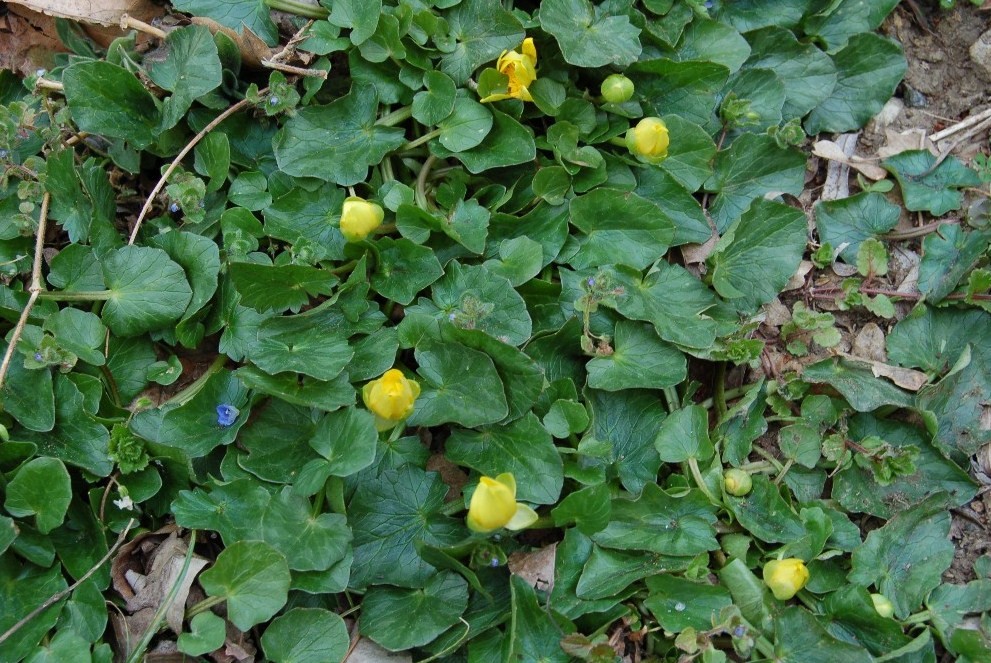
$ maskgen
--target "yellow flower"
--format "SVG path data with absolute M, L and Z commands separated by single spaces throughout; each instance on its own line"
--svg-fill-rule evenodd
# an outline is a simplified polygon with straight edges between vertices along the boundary
M 763 581 L 771 590 L 777 600 L 787 600 L 791 598 L 801 589 L 805 586 L 809 579 L 809 572 L 802 560 L 795 558 L 788 558 L 779 560 L 773 560 L 766 563 L 763 570 Z
M 494 478 L 482 476 L 470 502 L 467 518 L 467 526 L 475 532 L 487 533 L 504 527 L 513 530 L 523 529 L 534 523 L 539 516 L 528 506 L 515 501 L 516 483 L 512 473 L 503 473 Z
M 642 119 L 636 126 L 629 129 L 626 135 L 626 144 L 631 153 L 646 162 L 656 164 L 666 158 L 668 153 L 669 139 L 668 130 L 663 120 L 657 117 L 648 117 Z
M 405 419 L 411 415 L 414 409 L 414 402 L 420 392 L 420 387 L 416 382 L 405 377 L 402 372 L 397 369 L 390 369 L 379 378 L 368 383 L 362 388 L 362 397 L 367 408 L 377 416 L 376 426 L 380 431 L 393 427 L 396 423 Z
M 533 101 L 528 88 L 536 79 L 536 70 L 537 54 L 532 38 L 526 38 L 521 45 L 521 52 L 504 50 L 496 62 L 496 69 L 508 78 L 508 92 L 489 95 L 479 100 L 484 103 L 512 98 L 520 99 L 524 101 Z
M 870 597 L 877 613 L 884 618 L 891 618 L 894 612 L 894 607 L 892 602 L 887 597 L 882 594 L 876 593 L 872 593 Z
M 724 479 L 724 486 L 726 493 L 733 496 L 740 497 L 747 495 L 752 490 L 752 478 L 748 472 L 735 468 L 731 468 L 724 471 L 723 477 Z
M 378 204 L 367 201 L 360 197 L 352 196 L 345 199 L 340 220 L 340 229 L 346 240 L 350 242 L 357 242 L 364 239 L 381 224 L 384 218 L 384 211 Z

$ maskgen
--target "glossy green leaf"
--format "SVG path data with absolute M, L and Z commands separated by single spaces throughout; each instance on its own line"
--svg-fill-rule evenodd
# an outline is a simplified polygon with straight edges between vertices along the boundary
M 420 589 L 384 588 L 376 587 L 369 590 L 362 602 L 361 628 L 365 635 L 391 651 L 400 651 L 427 644 L 458 621 L 468 604 L 468 587 L 464 579 L 456 573 L 443 572 L 435 575 Z
M 217 48 L 210 30 L 203 25 L 192 25 L 178 28 L 167 33 L 164 44 L 167 53 L 164 60 L 153 62 L 148 68 L 148 76 L 159 87 L 173 93 L 162 102 L 162 113 L 161 130 L 168 130 L 175 126 L 186 114 L 195 100 L 219 86 L 222 78 L 222 70 Z
M 159 121 L 159 112 L 152 96 L 132 73 L 121 67 L 104 61 L 84 61 L 67 68 L 62 76 L 66 100 L 75 123 L 81 130 L 114 138 L 125 139 L 139 149 L 148 146 L 154 138 Z
M 223 646 L 226 634 L 224 619 L 211 612 L 205 612 L 194 616 L 190 621 L 189 627 L 191 631 L 180 634 L 177 641 L 179 651 L 192 656 L 199 656 L 214 651 Z
M 341 661 L 348 653 L 349 637 L 344 621 L 334 612 L 318 608 L 299 608 L 292 609 L 272 621 L 261 638 L 261 644 L 267 658 L 275 663 L 324 663 Z
M 678 556 L 690 556 L 719 548 L 713 525 L 716 521 L 714 508 L 700 491 L 692 490 L 682 496 L 675 496 L 666 492 L 655 484 L 647 483 L 639 499 L 617 498 L 612 501 L 612 519 L 605 529 L 592 535 L 593 541 L 605 547 L 626 550 L 639 550 Z
M 329 294 L 338 280 L 334 275 L 327 271 L 304 265 L 268 265 L 238 262 L 230 265 L 229 269 L 231 277 L 240 295 L 242 304 L 262 312 L 273 310 L 281 312 L 290 309 L 297 310 L 308 302 L 311 297 Z
M 674 223 L 660 208 L 649 201 L 633 193 L 600 187 L 585 195 L 572 199 L 569 207 L 571 223 L 585 234 L 579 250 L 570 260 L 571 265 L 579 269 L 608 264 L 622 264 L 641 270 L 665 253 L 674 236 Z
M 238 541 L 221 552 L 213 566 L 199 575 L 199 582 L 209 596 L 225 599 L 229 620 L 242 631 L 273 617 L 285 604 L 290 580 L 289 569 L 284 556 L 268 544 L 260 541 Z
M 665 630 L 677 633 L 690 627 L 699 630 L 706 630 L 713 623 L 718 621 L 720 611 L 731 604 L 730 594 L 722 587 L 702 582 L 696 582 L 664 574 L 649 577 L 645 583 L 650 593 L 644 603 Z
M 160 249 L 134 246 L 125 246 L 105 256 L 101 262 L 108 295 L 102 314 L 103 321 L 112 332 L 121 336 L 132 336 L 165 327 L 182 316 L 192 298 L 192 291 L 181 266 L 172 261 L 166 252 Z
M 509 413 L 502 382 L 491 358 L 485 354 L 456 343 L 440 343 L 433 341 L 424 341 L 417 346 L 415 354 L 419 367 L 417 372 L 423 378 L 420 382 L 421 393 L 416 402 L 416 408 L 408 421 L 410 425 L 429 426 L 453 422 L 468 428 L 495 423 L 503 419 Z M 487 394 L 484 399 L 475 398 L 473 394 Z
M 21 466 L 7 485 L 4 507 L 9 514 L 16 517 L 34 516 L 36 527 L 42 534 L 46 534 L 62 523 L 72 497 L 71 481 L 68 472 L 62 462 L 54 458 L 38 457 Z
M 900 214 L 898 206 L 892 204 L 881 194 L 874 192 L 866 192 L 838 200 L 822 201 L 815 205 L 815 216 L 821 242 L 830 244 L 843 260 L 848 264 L 854 264 L 859 246 L 864 240 L 890 231 L 897 225 Z
M 666 463 L 678 463 L 693 459 L 705 461 L 712 457 L 714 449 L 709 437 L 708 428 L 708 413 L 703 407 L 695 405 L 673 411 L 662 423 L 654 443 L 661 460 Z
M 241 34 L 246 28 L 260 37 L 270 46 L 274 45 L 278 38 L 278 31 L 270 16 L 270 11 L 267 5 L 261 4 L 254 0 L 225 0 L 219 3 L 212 0 L 178 0 L 174 4 L 175 9 L 195 15 L 208 17 Z
M 546 0 L 541 5 L 539 14 L 541 27 L 548 33 L 554 36 L 560 46 L 563 57 L 570 64 L 582 67 L 600 67 L 612 64 L 623 67 L 637 61 L 642 48 L 639 39 L 639 29 L 633 25 L 625 14 L 610 15 L 596 8 L 587 0 Z

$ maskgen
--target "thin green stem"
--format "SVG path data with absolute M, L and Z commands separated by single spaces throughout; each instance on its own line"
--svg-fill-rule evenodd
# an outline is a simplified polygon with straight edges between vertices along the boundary
M 314 498 L 314 502 L 312 506 L 311 513 L 313 517 L 318 516 L 323 510 L 324 500 L 326 491 L 325 488 L 318 491 Z
M 141 640 L 128 657 L 126 663 L 137 663 L 143 659 L 144 652 L 151 640 L 157 632 L 160 623 L 176 598 L 188 572 L 192 560 L 196 535 L 196 530 L 190 530 L 189 543 L 180 573 L 165 599 L 160 605 L 147 629 L 143 635 Z
M 767 461 L 772 464 L 779 473 L 784 470 L 784 466 L 772 455 L 766 450 L 759 446 L 754 446 L 752 449 Z
M 347 513 L 344 495 L 344 486 L 343 479 L 339 477 L 329 477 L 325 485 L 324 491 L 327 495 L 331 509 L 335 513 L 344 515 Z
M 794 459 L 788 459 L 783 467 L 776 477 L 773 482 L 776 485 L 780 485 L 786 475 L 791 468 L 794 464 Z
M 680 404 L 680 400 L 678 396 L 676 388 L 672 386 L 664 388 L 663 391 L 665 399 L 669 412 L 673 412 L 679 408 Z
M 224 602 L 226 599 L 220 596 L 210 596 L 194 605 L 186 612 L 186 619 L 190 619 L 195 616 L 204 612 L 219 604 Z
M 628 146 L 624 137 L 615 136 L 606 141 L 609 143 L 620 147 L 627 148 Z
M 917 613 L 910 615 L 906 619 L 901 621 L 902 625 L 910 625 L 923 623 L 928 621 L 931 619 L 932 615 L 930 610 L 924 610 Z
M 415 185 L 415 201 L 418 207 L 429 212 L 429 206 L 426 194 L 426 181 L 430 171 L 437 159 L 434 155 L 430 155 L 424 162 L 417 177 Z
M 724 390 L 723 396 L 725 401 L 729 401 L 745 394 L 759 383 L 752 383 L 750 384 L 742 385 L 739 387 Z M 714 398 L 710 398 L 702 401 L 698 404 L 707 409 L 711 409 L 714 404 Z
M 329 12 L 321 6 L 313 5 L 292 0 L 265 0 L 265 4 L 271 9 L 278 10 L 312 19 L 324 19 L 329 16 Z
M 437 137 L 442 133 L 442 129 L 438 128 L 423 135 L 403 145 L 399 150 L 400 152 L 418 147 Z
M 451 516 L 465 510 L 465 507 L 462 500 L 453 500 L 447 503 L 442 507 L 441 512 L 444 515 Z
M 526 529 L 552 529 L 557 527 L 552 516 L 548 515 L 537 517 L 539 518 L 531 525 Z
M 43 291 L 38 293 L 38 298 L 64 302 L 79 301 L 105 301 L 111 299 L 113 295 L 112 291 L 107 290 L 105 291 L 80 291 L 76 292 L 64 291 Z
M 699 487 L 712 504 L 719 505 L 720 501 L 712 494 L 704 480 L 695 457 L 691 457 L 687 460 L 692 475 Z
M 330 273 L 337 275 L 349 274 L 355 267 L 358 263 L 357 259 L 350 261 L 330 270 L 329 269 Z
M 375 124 L 381 126 L 394 126 L 404 121 L 412 116 L 412 106 L 406 106 L 395 110 L 383 116 L 376 121 Z
M 209 379 L 223 367 L 227 360 L 227 356 L 222 354 L 217 356 L 205 372 L 192 383 L 184 389 L 173 396 L 168 402 L 180 405 L 187 403 L 190 400 L 204 387 Z

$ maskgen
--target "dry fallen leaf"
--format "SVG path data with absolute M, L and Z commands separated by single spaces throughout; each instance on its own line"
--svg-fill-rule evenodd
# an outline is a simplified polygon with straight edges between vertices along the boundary
M 345 663 L 412 663 L 412 658 L 408 653 L 398 652 L 390 652 L 384 649 L 367 638 L 361 638 L 349 656 L 345 659 Z
M 871 161 L 856 155 L 847 155 L 837 143 L 827 140 L 820 140 L 813 144 L 813 153 L 822 158 L 832 161 L 837 161 L 856 169 L 872 180 L 880 180 L 886 178 L 888 174 L 886 170 Z
M 261 39 L 244 25 L 239 33 L 209 18 L 203 17 L 193 17 L 189 20 L 194 24 L 206 26 L 213 33 L 222 32 L 236 43 L 240 51 L 243 63 L 250 68 L 260 68 L 262 61 L 272 58 L 273 50 Z
M 93 23 L 106 26 L 118 26 L 124 13 L 144 21 L 163 14 L 162 8 L 156 5 L 150 0 L 8 0 L 8 4 L 21 5 L 31 10 L 51 16 L 65 18 L 85 23 Z
M 509 558 L 508 566 L 512 574 L 519 576 L 536 589 L 549 592 L 553 589 L 554 583 L 556 552 L 557 543 L 554 543 L 531 553 L 513 553 Z
M 928 376 L 923 372 L 912 369 L 898 367 L 845 353 L 838 353 L 838 355 L 869 366 L 875 377 L 883 377 L 890 380 L 899 387 L 915 392 L 922 388 L 929 380 Z

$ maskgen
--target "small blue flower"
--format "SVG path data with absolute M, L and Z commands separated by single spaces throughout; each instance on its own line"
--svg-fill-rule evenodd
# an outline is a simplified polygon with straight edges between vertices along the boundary
M 451 312 L 448 316 L 449 321 L 455 321 L 456 317 L 457 317 L 456 314 L 457 313 Z
M 739 625 L 734 628 L 733 635 L 738 638 L 742 638 L 746 633 L 746 629 L 743 625 Z
M 595 286 L 595 281 L 594 277 L 589 277 L 587 280 L 587 284 L 590 288 Z
M 37 351 L 34 355 L 34 357 L 35 361 L 39 362 L 43 362 L 43 357 L 41 353 Z
M 272 95 L 269 99 L 269 105 L 274 106 L 279 105 L 280 101 L 279 97 Z
M 0 159 L 5 159 L 8 155 L 8 150 L 4 149 L 0 149 Z
M 241 412 L 236 407 L 226 404 L 221 404 L 216 407 L 218 425 L 222 427 L 227 427 L 233 424 Z
M 172 202 L 169 206 L 169 212 L 173 214 L 176 214 L 180 212 L 180 207 L 176 202 Z
M 500 563 L 499 559 L 495 557 L 493 557 L 490 561 L 489 563 L 490 567 L 495 568 L 499 567 Z

